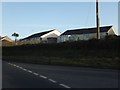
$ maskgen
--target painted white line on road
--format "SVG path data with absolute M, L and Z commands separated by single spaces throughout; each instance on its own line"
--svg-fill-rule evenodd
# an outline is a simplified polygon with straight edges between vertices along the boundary
M 52 79 L 47 79 L 50 81 L 54 83 L 56 83 L 58 82 Z
M 37 76 L 40 74 L 36 73 L 32 73 Z
M 15 65 L 11 63 L 7 63 L 10 64 L 8 65 L 15 66 Z
M 7 64 L 11 65 L 13 64 L 9 63 Z
M 24 68 L 24 69 L 21 70 L 27 71 L 28 70 Z
M 34 73 L 32 71 L 28 70 L 26 70 L 30 73 Z
M 28 70 L 24 68 L 11 63 L 8 63 L 9 65 L 14 66 L 28 72 L 33 74 L 37 76 L 39 75 L 41 78 L 47 79 L 47 78 L 46 76 L 40 75 L 37 73 L 33 72 L 30 70 Z M 65 88 L 72 88 L 64 84 L 58 84 L 61 86 Z M 48 79 L 50 81 L 53 83 L 57 83 L 58 82 L 52 79 Z
M 12 65 L 16 67 L 16 65 L 14 64 Z
M 59 84 L 59 85 L 64 87 L 67 88 L 72 88 L 64 84 Z
M 19 68 L 19 66 L 15 66 L 18 68 Z
M 21 69 L 23 69 L 23 67 L 18 67 Z
M 12 65 L 13 67 L 13 64 L 9 64 Z
M 39 76 L 42 78 L 46 79 L 48 78 L 42 75 Z

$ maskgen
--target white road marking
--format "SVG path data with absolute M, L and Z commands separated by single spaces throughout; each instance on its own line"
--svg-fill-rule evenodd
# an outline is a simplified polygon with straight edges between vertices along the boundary
M 18 68 L 19 68 L 19 66 L 15 66 Z
M 14 63 L 13 66 L 16 66 Z
M 52 79 L 47 79 L 50 81 L 54 83 L 58 83 L 56 81 Z
M 28 72 L 33 73 L 32 71 L 28 70 L 27 69 Z
M 46 79 L 48 78 L 42 75 L 39 76 L 42 78 Z
M 9 63 L 7 64 L 11 65 L 13 64 Z
M 32 73 L 37 76 L 40 74 L 36 73 Z
M 23 69 L 23 67 L 18 67 L 21 69 Z
M 12 64 L 11 64 L 12 66 L 14 65 Z
M 24 68 L 23 70 L 26 71 L 28 70 Z
M 67 88 L 72 88 L 64 84 L 59 84 L 59 85 L 64 87 Z
M 37 76 L 40 74 L 33 72 L 30 70 L 28 70 L 24 68 L 11 63 L 8 63 L 9 65 L 17 67 L 21 69 L 30 73 L 32 73 Z M 64 84 L 58 84 L 61 86 L 67 88 L 72 88 Z M 52 79 L 48 79 L 50 81 L 54 83 L 56 83 L 58 82 Z M 48 78 L 46 76 L 40 75 L 41 78 L 47 79 Z

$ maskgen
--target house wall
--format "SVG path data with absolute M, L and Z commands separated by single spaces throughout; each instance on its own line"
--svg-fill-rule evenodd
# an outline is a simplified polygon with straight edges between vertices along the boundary
M 22 41 L 29 41 L 27 40 L 32 41 L 47 41 L 47 38 L 58 38 L 56 37 L 60 36 L 61 33 L 59 31 L 55 30 L 53 31 L 52 31 L 39 37 L 36 37 L 24 40 Z
M 102 39 L 106 37 L 107 35 L 107 33 L 106 32 L 102 32 L 100 35 L 101 40 Z
M 47 42 L 50 43 L 57 43 L 57 38 L 47 38 Z
M 76 35 L 78 34 L 72 35 L 62 35 L 57 38 L 57 42 L 59 43 L 60 42 L 73 41 L 86 40 L 92 39 L 97 37 L 97 34 L 95 33 L 92 33 L 88 34 L 80 34 Z M 106 35 L 106 33 L 104 32 L 101 33 L 101 38 L 104 38 Z
M 115 31 L 114 28 L 115 27 L 111 27 L 109 31 L 107 32 L 109 36 L 110 35 L 116 35 L 114 31 Z
M 3 41 L 4 39 L 4 41 L 13 42 L 13 40 L 7 37 L 5 37 L 1 40 Z
M 48 33 L 42 36 L 41 35 L 42 40 L 47 40 L 47 38 L 54 37 L 55 38 L 56 37 L 57 39 L 58 35 L 59 37 L 61 33 L 59 31 L 55 30 L 53 31 Z

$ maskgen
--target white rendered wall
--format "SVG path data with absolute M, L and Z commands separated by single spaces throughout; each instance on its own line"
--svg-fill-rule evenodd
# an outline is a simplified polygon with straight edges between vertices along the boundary
M 59 31 L 55 30 L 53 31 L 48 33 L 42 36 L 41 35 L 42 40 L 47 40 L 47 38 L 52 37 L 56 37 L 57 39 L 58 35 L 59 37 L 61 33 Z

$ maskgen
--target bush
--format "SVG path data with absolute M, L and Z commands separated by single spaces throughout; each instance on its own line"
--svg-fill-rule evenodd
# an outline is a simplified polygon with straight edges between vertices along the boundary
M 46 43 L 22 45 L 7 47 L 3 47 L 3 59 L 6 60 L 14 61 L 19 62 L 33 63 L 44 64 L 48 64 L 71 65 L 96 67 L 102 67 L 117 68 L 120 63 L 120 39 L 116 39 L 112 40 L 111 39 L 99 40 L 94 40 L 93 38 L 93 40 L 73 42 L 68 42 L 60 43 L 48 44 Z

